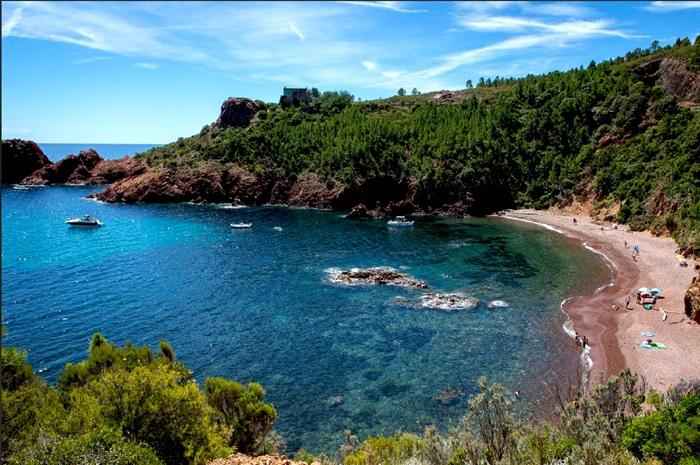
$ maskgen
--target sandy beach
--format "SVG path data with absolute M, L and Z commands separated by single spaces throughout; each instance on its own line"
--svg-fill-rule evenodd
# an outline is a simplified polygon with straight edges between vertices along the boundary
M 563 308 L 573 321 L 575 331 L 588 337 L 590 345 L 590 357 L 593 364 L 588 377 L 591 387 L 626 367 L 643 376 L 648 386 L 663 392 L 683 379 L 700 379 L 700 325 L 690 322 L 684 313 L 684 295 L 697 271 L 694 270 L 695 262 L 690 259 L 688 268 L 680 267 L 675 254 L 677 245 L 673 239 L 656 237 L 646 232 L 632 232 L 622 224 L 613 229 L 610 224 L 602 225 L 583 215 L 573 215 L 559 211 L 509 210 L 499 218 L 532 222 L 549 226 L 601 254 L 601 259 L 607 259 L 613 271 L 613 284 L 592 295 L 569 300 Z M 634 294 L 639 287 L 662 288 L 664 297 L 658 300 L 654 310 L 645 310 L 637 302 Z M 665 344 L 667 349 L 645 349 L 640 345 L 646 338 L 641 333 L 654 332 L 653 341 Z M 632 260 L 632 246 L 638 244 L 640 252 L 636 262 Z M 631 296 L 630 310 L 625 310 L 625 298 Z M 669 315 L 664 322 L 661 308 Z M 620 310 L 613 310 L 615 304 Z

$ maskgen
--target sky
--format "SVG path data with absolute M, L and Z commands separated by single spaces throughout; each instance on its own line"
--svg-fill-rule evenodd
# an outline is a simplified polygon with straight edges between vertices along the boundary
M 22 138 L 44 143 L 164 143 L 199 132 L 203 126 L 216 120 L 222 101 L 231 96 L 277 102 L 284 86 L 348 91 L 362 100 L 391 97 L 400 88 L 425 92 L 464 88 L 466 80 L 478 81 L 479 77 L 513 77 L 567 69 L 621 55 L 638 47 L 645 48 L 655 39 L 665 46 L 684 36 L 693 40 L 700 32 L 700 2 L 448 2 L 330 1 L 318 2 L 2 2 L 2 138 Z

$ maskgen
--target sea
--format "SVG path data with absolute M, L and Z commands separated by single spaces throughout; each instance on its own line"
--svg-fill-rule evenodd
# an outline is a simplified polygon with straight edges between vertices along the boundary
M 271 206 L 236 208 L 224 205 L 161 204 L 139 205 L 106 204 L 85 198 L 97 187 L 33 187 L 25 191 L 2 186 L 2 318 L 7 330 L 4 344 L 26 348 L 30 364 L 51 384 L 67 363 L 85 359 L 90 337 L 97 331 L 121 346 L 127 341 L 156 348 L 160 339 L 168 340 L 201 385 L 210 375 L 262 383 L 278 414 L 275 430 L 284 438 L 284 450 L 336 454 L 348 429 L 360 438 L 400 431 L 420 432 L 430 424 L 445 430 L 463 418 L 481 375 L 522 396 L 513 402 L 522 416 L 551 408 L 557 385 L 574 376 L 580 359 L 575 345 L 562 328 L 567 319 L 559 308 L 563 298 L 590 293 L 610 280 L 610 270 L 596 255 L 565 237 L 535 225 L 494 218 L 453 219 L 419 216 L 411 228 L 389 228 L 385 220 L 351 221 L 338 212 Z M 426 282 L 431 289 L 409 289 L 392 286 L 349 286 L 332 282 L 334 269 L 387 266 Z M 459 293 L 479 299 L 475 308 L 453 312 L 420 306 L 424 292 Z M 84 214 L 96 216 L 105 225 L 95 229 L 70 228 L 63 221 Z M 232 222 L 252 223 L 250 230 L 231 229 Z M 493 300 L 506 301 L 508 307 L 488 307 Z M 450 392 L 452 399 L 438 401 L 439 392 Z
M 38 143 L 43 152 L 52 162 L 56 162 L 64 158 L 69 155 L 76 154 L 83 150 L 93 149 L 104 159 L 120 159 L 127 155 L 132 156 L 154 147 L 159 147 L 164 144 L 105 144 L 83 143 Z

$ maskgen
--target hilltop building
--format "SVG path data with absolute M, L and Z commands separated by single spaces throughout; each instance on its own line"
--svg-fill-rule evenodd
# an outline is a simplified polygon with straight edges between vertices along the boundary
M 307 88 L 289 88 L 285 86 L 283 89 L 283 94 L 280 98 L 279 104 L 283 107 L 296 106 L 304 102 L 310 102 L 310 96 Z

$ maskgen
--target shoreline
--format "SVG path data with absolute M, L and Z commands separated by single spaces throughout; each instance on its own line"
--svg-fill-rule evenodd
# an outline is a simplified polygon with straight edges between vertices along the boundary
M 582 381 L 584 385 L 596 385 L 627 368 L 643 377 L 648 386 L 663 391 L 685 379 L 700 379 L 700 358 L 692 356 L 700 344 L 700 327 L 695 324 L 688 324 L 689 320 L 684 313 L 683 297 L 695 274 L 695 261 L 689 260 L 689 268 L 681 268 L 675 256 L 676 243 L 671 239 L 652 236 L 645 232 L 632 232 L 625 226 L 618 225 L 617 229 L 603 227 L 586 215 L 572 214 L 556 210 L 507 210 L 504 214 L 491 217 L 531 223 L 575 240 L 582 246 L 601 257 L 612 272 L 612 282 L 598 288 L 592 294 L 583 296 L 569 296 L 563 300 L 560 307 L 570 321 L 564 324 L 564 331 L 572 338 L 575 331 L 589 338 L 590 349 L 581 351 L 581 363 L 591 368 Z M 640 287 L 658 287 L 663 289 L 663 298 L 658 300 L 654 310 L 646 311 L 636 303 L 633 294 Z M 641 333 L 649 331 L 655 333 L 654 340 L 666 344 L 666 350 L 647 350 L 639 345 L 645 338 Z M 631 259 L 632 244 L 639 244 L 640 253 L 636 262 Z M 631 296 L 630 310 L 625 310 L 625 296 Z M 664 321 L 658 308 L 668 312 L 668 319 Z M 629 248 L 624 247 L 625 240 Z

